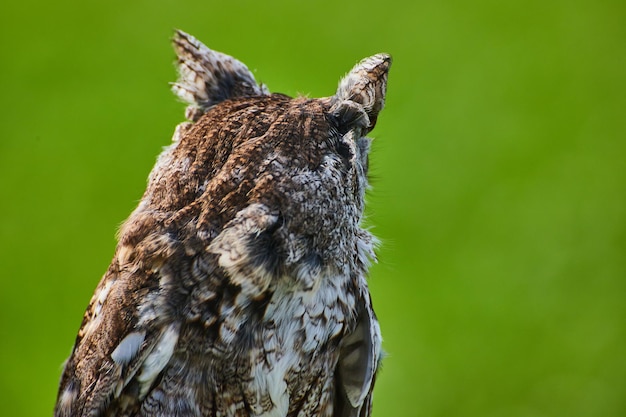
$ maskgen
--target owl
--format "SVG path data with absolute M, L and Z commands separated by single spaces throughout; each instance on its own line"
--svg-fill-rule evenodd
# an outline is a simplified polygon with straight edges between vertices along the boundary
M 382 53 L 362 60 L 340 81 L 334 96 L 316 99 L 272 93 L 256 79 L 243 63 L 227 55 L 212 50 L 180 30 L 173 39 L 180 79 L 171 88 L 187 104 L 187 121 L 176 127 L 172 142 L 158 158 L 141 201 L 120 229 L 116 251 L 86 310 L 74 346 L 62 374 L 54 416 L 99 416 L 238 416 L 255 417 L 370 416 L 374 383 L 381 355 L 381 337 L 366 280 L 368 266 L 374 258 L 375 238 L 362 226 L 365 192 L 368 187 L 368 156 L 371 140 L 366 135 L 373 129 L 384 103 L 391 56 Z

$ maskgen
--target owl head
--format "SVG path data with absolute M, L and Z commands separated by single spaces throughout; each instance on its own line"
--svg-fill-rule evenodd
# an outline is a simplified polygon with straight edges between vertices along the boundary
M 371 256 L 371 236 L 360 227 L 366 190 L 370 141 L 366 136 L 374 127 L 379 113 L 384 107 L 387 77 L 392 57 L 383 53 L 363 59 L 340 81 L 335 96 L 321 98 L 289 97 L 282 94 L 270 93 L 266 87 L 257 83 L 253 75 L 243 63 L 227 55 L 211 50 L 188 34 L 178 31 L 173 38 L 180 78 L 173 86 L 174 93 L 188 105 L 186 116 L 190 121 L 177 126 L 172 144 L 161 155 L 150 176 L 148 187 L 139 206 L 122 230 L 121 237 L 134 247 L 155 224 L 162 235 L 179 241 L 200 241 L 219 258 L 220 265 L 228 270 L 231 276 L 242 276 L 239 284 L 253 292 L 264 289 L 271 277 L 287 275 L 296 278 L 305 287 L 312 285 L 322 271 L 344 269 Z

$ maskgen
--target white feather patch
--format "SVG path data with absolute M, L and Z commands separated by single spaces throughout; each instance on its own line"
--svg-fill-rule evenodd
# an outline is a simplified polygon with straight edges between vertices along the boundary
M 139 350 L 145 338 L 145 332 L 132 332 L 125 337 L 111 354 L 111 358 L 119 365 L 126 365 L 135 357 Z
M 272 409 L 261 415 L 264 417 L 282 417 L 287 415 L 289 404 L 289 394 L 285 380 L 285 370 L 278 366 L 267 377 L 270 396 L 274 405 Z
M 70 384 L 63 392 L 59 397 L 57 408 L 60 416 L 63 417 L 71 417 L 72 405 L 78 396 L 78 391 L 75 389 L 73 384 Z
M 79 334 L 81 337 L 85 337 L 95 331 L 99 326 L 102 320 L 102 315 L 100 314 L 108 296 L 113 285 L 117 281 L 114 279 L 110 279 L 104 286 L 100 291 L 94 294 L 90 314 L 90 319 L 80 331 Z
M 180 327 L 179 323 L 172 323 L 162 333 L 152 352 L 146 358 L 141 369 L 141 372 L 136 379 L 140 382 L 140 398 L 143 398 L 147 393 L 150 387 L 156 378 L 165 367 L 171 358 L 178 340 Z

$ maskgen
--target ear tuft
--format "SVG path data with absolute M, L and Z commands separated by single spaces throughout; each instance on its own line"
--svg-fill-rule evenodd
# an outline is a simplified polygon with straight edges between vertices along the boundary
M 378 114 L 384 106 L 388 73 L 392 60 L 389 54 L 378 54 L 362 60 L 341 80 L 336 94 L 333 98 L 331 110 L 336 116 L 340 114 L 357 115 L 354 104 L 367 114 L 367 124 L 364 129 L 366 134 L 374 128 Z M 345 131 L 355 127 L 366 119 L 362 117 L 344 117 L 337 119 L 354 120 L 355 124 L 344 126 Z
M 238 97 L 268 95 L 268 91 L 265 87 L 257 84 L 254 77 L 245 64 L 230 56 L 210 49 L 191 35 L 177 29 L 173 39 L 173 43 L 177 58 L 179 79 L 172 87 L 173 92 L 183 101 L 191 105 L 186 110 L 186 116 L 191 120 L 195 121 L 210 107 L 224 100 Z

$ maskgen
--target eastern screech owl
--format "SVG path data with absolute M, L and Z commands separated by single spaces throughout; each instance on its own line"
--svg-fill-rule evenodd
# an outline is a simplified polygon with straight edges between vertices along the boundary
M 73 349 L 62 375 L 55 412 L 55 416 L 370 416 L 373 385 L 381 353 L 381 338 L 365 277 L 376 239 L 360 226 L 363 215 L 370 141 L 365 135 L 372 130 L 384 103 L 390 56 L 382 53 L 362 60 L 341 80 L 335 96 L 318 99 L 272 94 L 258 83 L 244 64 L 229 56 L 211 50 L 188 34 L 177 32 L 174 39 L 180 77 L 172 90 L 188 104 L 187 121 L 176 128 L 172 144 L 163 151 L 151 173 L 141 202 L 122 226 L 115 255 L 88 306 Z

